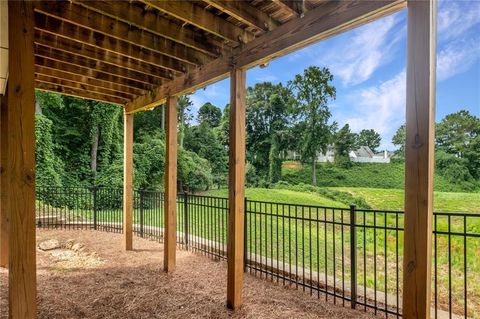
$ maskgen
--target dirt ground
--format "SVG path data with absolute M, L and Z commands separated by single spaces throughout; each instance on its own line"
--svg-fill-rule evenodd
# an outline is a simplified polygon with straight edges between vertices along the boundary
M 138 238 L 134 239 L 135 252 L 126 252 L 122 250 L 122 236 L 118 234 L 89 231 L 68 231 L 38 230 L 36 242 L 46 250 L 37 249 L 38 299 L 38 318 L 225 318 L 374 318 L 367 314 L 321 301 L 302 292 L 245 274 L 244 305 L 235 313 L 225 308 L 226 288 L 226 262 L 218 262 L 201 255 L 183 251 L 177 251 L 177 269 L 172 275 L 162 272 L 163 246 L 155 242 Z M 0 268 L 0 318 L 7 318 L 7 271 Z

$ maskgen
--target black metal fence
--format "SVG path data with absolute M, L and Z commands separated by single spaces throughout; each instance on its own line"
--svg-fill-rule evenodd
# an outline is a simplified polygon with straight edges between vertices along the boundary
M 245 200 L 245 268 L 250 274 L 286 285 L 293 286 L 319 298 L 354 308 L 372 312 L 387 317 L 401 317 L 403 235 L 403 212 L 395 211 L 359 209 L 354 206 L 347 208 L 326 207 Z M 476 318 L 480 312 L 480 263 L 477 256 L 480 252 L 480 214 L 454 213 L 434 213 L 433 228 L 433 267 L 432 298 L 435 318 L 449 317 Z M 75 228 L 122 232 L 122 190 L 106 188 L 61 188 L 46 187 L 37 189 L 37 225 L 44 228 Z M 187 194 L 180 194 L 177 199 L 177 243 L 181 248 L 202 253 L 216 259 L 225 259 L 227 254 L 228 220 L 228 202 L 227 198 Z M 163 242 L 163 194 L 158 191 L 134 190 L 134 231 L 138 236 Z

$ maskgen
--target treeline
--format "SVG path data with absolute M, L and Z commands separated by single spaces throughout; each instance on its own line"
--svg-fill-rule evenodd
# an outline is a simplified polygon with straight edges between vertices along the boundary
M 303 182 L 317 185 L 317 155 L 331 148 L 335 149 L 335 165 L 347 170 L 351 165 L 348 153 L 360 146 L 368 146 L 375 152 L 381 143 L 380 135 L 372 129 L 365 129 L 358 134 L 352 133 L 347 124 L 340 128 L 332 118 L 328 105 L 336 96 L 336 90 L 332 84 L 333 76 L 327 68 L 310 67 L 285 84 L 260 83 L 247 89 L 246 132 L 247 182 L 249 186 L 271 187 L 282 179 L 282 163 L 288 151 L 295 151 L 302 155 L 302 161 L 311 167 L 310 179 Z M 101 185 L 115 187 L 122 187 L 123 159 L 123 130 L 122 109 L 112 105 L 37 91 L 37 181 L 38 185 L 81 186 Z M 222 109 L 210 103 L 203 105 L 196 115 L 192 114 L 192 103 L 187 95 L 178 100 L 178 130 L 179 134 L 178 169 L 179 189 L 191 191 L 220 187 L 227 185 L 228 165 L 229 104 Z M 437 127 L 437 168 L 450 177 L 452 183 L 465 182 L 474 188 L 478 185 L 480 161 L 479 150 L 480 120 L 464 110 L 446 117 Z M 164 118 L 163 106 L 136 114 L 134 120 L 134 187 L 145 188 L 162 188 L 165 153 Z M 399 147 L 398 156 L 401 161 L 404 141 L 404 127 L 400 127 L 392 142 Z M 465 136 L 459 141 L 457 135 Z

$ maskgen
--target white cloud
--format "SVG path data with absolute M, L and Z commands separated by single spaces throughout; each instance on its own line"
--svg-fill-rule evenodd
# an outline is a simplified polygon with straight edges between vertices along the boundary
M 404 123 L 405 119 L 406 73 L 403 71 L 391 79 L 374 86 L 359 90 L 351 94 L 348 98 L 352 106 L 352 110 L 345 110 L 350 114 L 339 114 L 338 117 L 341 125 L 348 123 L 353 132 L 358 132 L 364 129 L 370 129 L 372 128 L 382 136 L 382 141 L 381 148 L 392 149 L 391 138 L 400 125 Z
M 476 1 L 467 1 L 463 2 L 459 1 L 440 1 L 438 13 L 438 25 L 439 41 L 441 42 L 456 38 L 461 35 L 465 34 L 471 28 L 480 23 L 480 2 Z
M 480 43 L 479 45 L 480 38 L 474 39 L 455 41 L 451 42 L 438 52 L 437 59 L 437 80 L 441 81 L 460 73 L 467 71 L 480 57 Z
M 376 21 L 360 28 L 352 32 L 350 36 L 340 43 L 338 43 L 326 52 L 317 54 L 321 56 L 317 63 L 329 66 L 335 76 L 339 77 L 344 85 L 354 85 L 368 80 L 378 68 L 388 62 L 393 58 L 395 51 L 398 47 L 396 44 L 405 36 L 405 26 L 399 27 L 401 20 L 400 15 L 396 14 Z

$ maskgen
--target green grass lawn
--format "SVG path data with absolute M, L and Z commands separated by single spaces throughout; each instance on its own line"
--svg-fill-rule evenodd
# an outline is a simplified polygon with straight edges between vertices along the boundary
M 404 191 L 400 189 L 388 189 L 366 188 L 340 187 L 336 187 L 332 189 L 348 192 L 355 196 L 360 196 L 364 198 L 369 205 L 376 209 L 403 210 L 404 208 Z M 480 213 L 480 193 L 441 192 L 436 191 L 434 194 L 434 211 L 439 212 L 459 212 Z
M 249 188 L 246 188 L 246 197 L 251 200 L 297 204 L 322 206 L 337 207 L 345 207 L 345 205 L 340 202 L 332 200 L 314 193 L 300 192 L 290 190 L 282 189 Z M 205 195 L 227 197 L 228 193 L 228 189 L 219 189 L 217 190 L 211 190 L 204 193 Z

